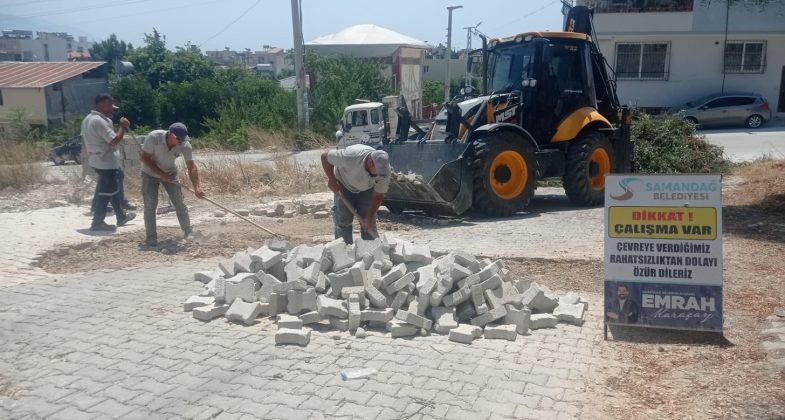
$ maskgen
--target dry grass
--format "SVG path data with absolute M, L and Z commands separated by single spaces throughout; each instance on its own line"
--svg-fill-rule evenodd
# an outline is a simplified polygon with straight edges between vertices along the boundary
M 299 150 L 309 150 L 317 148 L 321 148 L 333 144 L 330 140 L 310 131 L 296 132 L 289 130 L 277 131 L 273 131 L 257 128 L 249 128 L 248 135 L 249 146 L 253 149 L 274 152 L 279 152 Z
M 35 185 L 46 182 L 46 167 L 40 162 L 46 159 L 47 153 L 45 149 L 29 143 L 21 143 L 4 140 L 0 140 L 0 188 L 11 188 L 21 190 L 26 190 Z
M 264 163 L 252 162 L 243 156 L 217 158 L 199 162 L 199 172 L 205 192 L 211 195 L 227 195 L 252 193 L 257 196 L 299 194 L 326 191 L 326 179 L 321 168 L 315 165 L 309 166 L 302 165 L 289 158 L 286 153 L 276 155 L 272 163 Z M 180 182 L 190 184 L 185 171 L 180 172 Z
M 740 196 L 741 200 L 738 204 L 743 205 L 760 207 L 763 210 L 785 212 L 785 160 L 760 160 L 747 165 L 741 166 L 734 171 L 734 175 L 740 175 L 744 180 L 742 186 L 744 194 Z

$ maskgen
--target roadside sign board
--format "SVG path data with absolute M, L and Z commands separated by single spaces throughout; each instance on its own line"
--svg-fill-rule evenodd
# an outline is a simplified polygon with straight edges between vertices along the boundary
M 636 326 L 721 332 L 723 327 L 723 300 L 721 175 L 606 175 L 605 204 L 605 323 Z

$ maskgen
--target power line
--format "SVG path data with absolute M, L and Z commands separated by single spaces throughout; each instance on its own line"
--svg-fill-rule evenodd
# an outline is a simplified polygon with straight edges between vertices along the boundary
M 262 1 L 258 0 L 247 9 L 239 16 L 220 30 L 215 34 L 204 41 L 197 46 L 200 48 L 206 43 L 223 33 L 225 31 L 235 23 L 241 19 L 246 15 Z
M 546 5 L 527 14 L 514 20 L 504 24 L 496 26 L 496 28 L 500 28 L 511 25 L 512 24 L 520 21 L 542 11 L 556 3 L 560 2 L 562 0 L 554 0 Z
M 121 15 L 113 15 L 112 18 L 126 18 L 132 16 L 144 15 L 183 8 L 183 5 L 175 6 L 157 9 L 142 11 L 144 12 L 133 13 Z M 221 2 L 225 2 L 227 0 L 211 0 L 205 2 L 190 4 L 186 7 L 192 8 Z M 97 21 L 104 21 L 108 18 L 103 17 L 99 18 L 82 21 L 72 22 L 67 22 L 71 25 L 96 22 Z
M 105 3 L 97 5 L 87 6 L 83 6 L 75 8 L 67 9 L 53 10 L 44 12 L 40 12 L 21 16 L 16 16 L 20 18 L 29 18 L 51 16 L 63 15 L 76 13 L 86 11 L 91 11 L 97 9 L 124 6 L 139 3 L 154 1 L 156 0 L 132 0 L 123 2 L 117 1 L 110 3 Z

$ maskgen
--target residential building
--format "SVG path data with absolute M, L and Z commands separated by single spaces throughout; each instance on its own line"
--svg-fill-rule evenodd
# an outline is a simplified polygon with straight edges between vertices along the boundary
M 739 1 L 665 0 L 579 0 L 578 4 L 593 6 L 595 13 L 594 24 L 600 48 L 615 71 L 618 82 L 618 92 L 621 102 L 652 110 L 675 107 L 708 94 L 726 92 L 756 92 L 767 98 L 772 110 L 780 116 L 785 115 L 785 25 L 783 21 L 785 6 L 782 2 Z
M 251 57 L 251 65 L 270 64 L 272 73 L 275 77 L 279 76 L 281 72 L 285 68 L 285 53 L 283 48 L 273 47 L 265 45 L 263 50 L 254 52 Z
M 108 91 L 108 64 L 104 62 L 9 62 L 0 62 L 0 127 L 8 123 L 10 116 L 18 110 L 22 111 L 28 123 L 38 126 L 53 127 L 62 126 L 66 120 L 73 118 L 81 119 L 93 108 L 95 96 L 99 93 Z
M 90 59 L 89 50 L 94 43 L 88 41 L 86 37 L 75 37 L 66 33 L 58 32 L 37 32 L 22 30 L 2 30 L 0 37 L 0 60 L 7 61 L 46 61 L 59 62 L 72 60 L 77 61 L 84 61 Z
M 210 61 L 218 65 L 225 66 L 236 66 L 241 65 L 249 67 L 266 76 L 273 76 L 277 78 L 284 69 L 293 69 L 293 63 L 291 66 L 287 61 L 285 52 L 282 48 L 272 47 L 265 45 L 263 50 L 253 52 L 247 48 L 241 52 L 230 50 L 229 46 L 223 50 L 213 51 L 206 51 L 206 55 Z

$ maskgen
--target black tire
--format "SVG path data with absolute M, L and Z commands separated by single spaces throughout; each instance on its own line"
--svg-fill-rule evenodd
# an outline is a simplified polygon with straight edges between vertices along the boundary
M 693 117 L 685 117 L 684 120 L 691 123 L 692 124 L 696 126 L 700 124 L 699 123 L 697 119 Z
M 63 165 L 65 164 L 65 160 L 62 158 L 58 156 L 52 156 L 51 159 L 54 164 L 54 165 L 58 166 Z
M 747 118 L 747 119 L 745 123 L 748 128 L 750 128 L 754 129 L 759 128 L 764 125 L 765 121 L 765 119 L 761 116 L 757 114 L 754 114 Z
M 612 145 L 607 136 L 595 131 L 588 131 L 580 135 L 575 139 L 571 141 L 568 147 L 566 167 L 563 179 L 563 184 L 567 197 L 573 204 L 581 206 L 592 206 L 602 204 L 604 200 L 604 177 L 597 178 L 598 174 L 603 171 L 602 166 L 607 170 L 606 174 L 613 172 L 614 153 Z M 598 149 L 604 149 L 607 159 L 607 165 L 591 160 Z
M 525 208 L 530 202 L 537 184 L 537 163 L 533 145 L 524 139 L 518 139 L 511 136 L 491 137 L 480 140 L 475 144 L 475 156 L 473 164 L 474 178 L 473 205 L 475 209 L 484 214 L 493 217 L 502 217 L 509 216 Z M 525 165 L 525 175 L 519 172 L 513 173 L 510 167 L 502 162 L 504 157 L 510 157 L 515 162 L 522 161 Z M 508 196 L 499 195 L 499 190 L 509 188 Z M 505 186 L 509 182 L 514 183 Z M 506 152 L 513 152 L 502 155 Z

